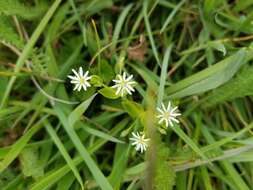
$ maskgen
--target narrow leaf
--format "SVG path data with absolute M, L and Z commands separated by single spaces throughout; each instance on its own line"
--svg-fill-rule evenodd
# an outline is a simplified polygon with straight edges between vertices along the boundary
M 90 97 L 90 98 L 86 100 L 74 109 L 70 114 L 68 118 L 68 121 L 71 126 L 73 126 L 80 118 L 89 106 L 97 94 L 94 94 L 94 95 Z

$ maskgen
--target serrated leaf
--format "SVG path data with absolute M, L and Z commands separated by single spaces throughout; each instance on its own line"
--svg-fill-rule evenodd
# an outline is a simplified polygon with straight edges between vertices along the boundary
M 18 35 L 18 34 L 15 30 L 11 22 L 11 19 L 8 17 L 4 15 L 0 15 L 0 41 L 5 42 L 3 43 L 8 43 L 15 46 L 20 49 L 22 49 L 24 45 L 24 43 Z
M 49 5 L 45 2 L 47 1 L 40 1 L 34 6 L 29 6 L 22 3 L 18 0 L 1 0 L 0 3 L 0 14 L 2 13 L 6 15 L 16 15 L 22 17 L 22 18 L 30 20 L 38 17 L 47 10 L 48 6 Z

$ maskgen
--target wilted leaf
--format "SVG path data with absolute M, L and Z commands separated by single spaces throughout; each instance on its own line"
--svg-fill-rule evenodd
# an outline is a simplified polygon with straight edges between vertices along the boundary
M 127 49 L 128 54 L 128 58 L 131 60 L 135 60 L 138 61 L 143 62 L 145 58 L 145 54 L 147 53 L 147 44 L 144 36 L 142 35 L 141 34 L 139 41 L 137 45 L 131 46 Z

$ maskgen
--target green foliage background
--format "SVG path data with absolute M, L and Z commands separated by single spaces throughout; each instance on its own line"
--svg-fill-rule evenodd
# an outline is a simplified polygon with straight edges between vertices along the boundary
M 168 190 L 222 189 L 249 190 L 253 188 L 253 162 L 252 115 L 253 73 L 252 62 L 253 0 L 236 1 L 220 0 L 145 0 L 135 1 L 103 0 L 69 1 L 55 0 L 0 0 L 0 163 L 0 190 L 35 190 L 54 189 L 58 190 L 101 189 L 105 190 L 118 189 L 134 190 L 143 189 Z M 182 114 L 179 125 L 167 128 L 157 125 L 156 116 L 156 107 L 169 101 L 178 106 Z M 110 87 L 115 76 L 124 71 L 134 76 L 136 92 L 131 96 L 120 98 Z M 67 75 L 80 66 L 92 74 L 92 86 L 88 91 L 74 92 Z M 152 139 L 146 154 L 137 153 L 128 141 L 132 131 L 143 131 Z

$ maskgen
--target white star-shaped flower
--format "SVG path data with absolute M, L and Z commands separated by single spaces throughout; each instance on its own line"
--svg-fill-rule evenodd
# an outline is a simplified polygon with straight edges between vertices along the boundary
M 77 90 L 80 91 L 83 87 L 84 91 L 88 90 L 86 89 L 91 86 L 89 82 L 87 81 L 91 79 L 91 76 L 88 76 L 89 72 L 90 71 L 86 71 L 84 75 L 84 71 L 83 71 L 82 67 L 79 67 L 79 72 L 75 71 L 77 70 L 72 69 L 72 73 L 73 72 L 75 76 L 68 75 L 68 78 L 72 79 L 71 80 L 70 82 L 73 84 L 75 84 L 75 86 L 73 90 Z
M 157 118 L 159 118 L 159 124 L 163 123 L 164 121 L 165 123 L 167 128 L 170 124 L 170 126 L 173 126 L 173 122 L 179 123 L 178 119 L 175 117 L 182 115 L 178 112 L 178 107 L 173 107 L 171 106 L 171 102 L 169 102 L 167 108 L 165 106 L 162 102 L 161 107 L 162 108 L 157 108 L 157 111 L 161 114 L 157 115 Z
M 135 146 L 136 151 L 140 151 L 142 154 L 145 150 L 146 152 L 146 150 L 148 146 L 148 141 L 151 139 L 145 138 L 145 134 L 144 133 L 140 133 L 143 135 L 140 135 L 137 131 L 136 133 L 132 132 L 132 136 L 134 137 L 130 138 L 131 141 L 133 141 L 132 145 Z
M 135 91 L 133 87 L 131 86 L 135 84 L 135 83 L 136 82 L 132 81 L 133 75 L 131 75 L 128 77 L 126 77 L 126 73 L 124 72 L 122 76 L 121 75 L 117 75 L 118 79 L 119 80 L 113 80 L 114 83 L 115 81 L 115 85 L 111 87 L 113 88 L 117 88 L 116 92 L 116 96 L 117 95 L 121 94 L 119 95 L 123 96 L 127 93 L 131 95 L 133 94 L 131 93 Z

